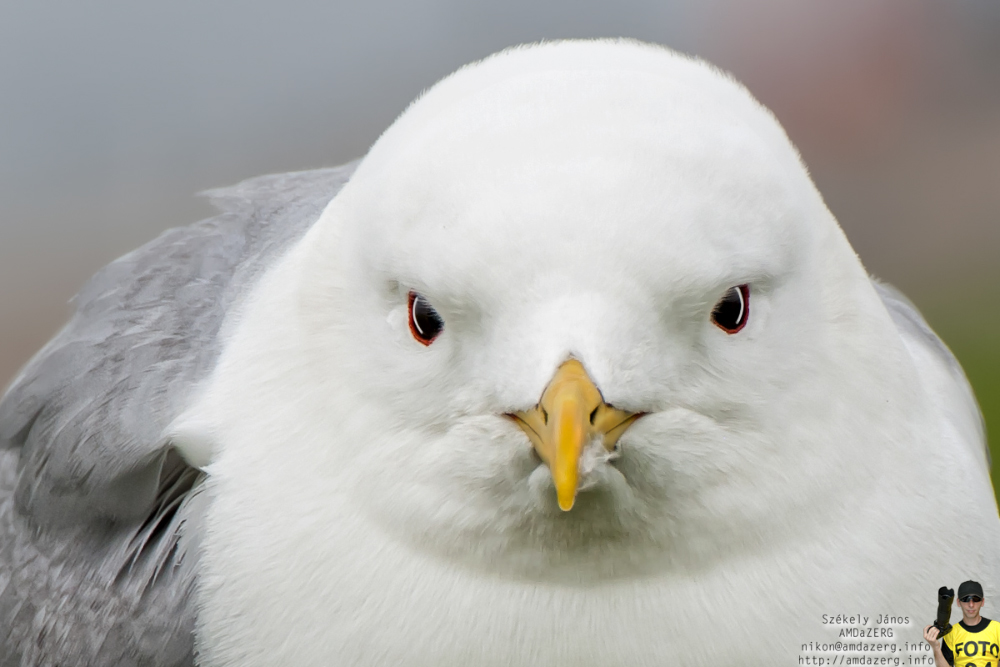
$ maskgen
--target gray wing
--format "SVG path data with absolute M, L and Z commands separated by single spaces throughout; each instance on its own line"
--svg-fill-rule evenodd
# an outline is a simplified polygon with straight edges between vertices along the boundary
M 186 549 L 196 537 L 201 513 L 198 472 L 185 464 L 164 439 L 163 431 L 185 407 L 197 384 L 209 374 L 220 352 L 218 333 L 228 310 L 282 250 L 301 237 L 353 172 L 355 163 L 336 168 L 263 177 L 208 193 L 222 214 L 190 226 L 168 230 L 157 239 L 108 265 L 94 276 L 76 298 L 76 311 L 69 323 L 19 374 L 0 403 L 0 667 L 23 665 L 141 665 L 172 666 L 193 664 L 194 552 Z
M 991 455 L 987 444 L 983 416 L 967 378 L 960 364 L 944 343 L 932 330 L 912 302 L 896 288 L 873 279 L 872 283 L 906 344 L 936 405 L 943 407 L 943 412 L 949 415 L 955 430 L 963 436 L 963 440 L 984 451 L 987 468 L 991 465 Z

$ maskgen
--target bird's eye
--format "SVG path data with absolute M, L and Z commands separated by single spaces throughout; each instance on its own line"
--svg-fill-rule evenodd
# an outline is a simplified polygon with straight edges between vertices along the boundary
M 411 291 L 408 296 L 409 327 L 413 336 L 417 341 L 426 346 L 431 344 L 444 328 L 444 322 L 435 310 L 423 296 Z
M 714 308 L 711 316 L 712 322 L 729 334 L 735 334 L 745 326 L 749 313 L 749 285 L 745 284 L 730 288 Z

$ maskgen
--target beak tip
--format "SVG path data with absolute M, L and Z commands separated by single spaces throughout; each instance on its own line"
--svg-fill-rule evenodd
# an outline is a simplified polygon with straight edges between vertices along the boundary
M 567 497 L 563 497 L 561 494 L 558 498 L 558 503 L 560 508 L 563 512 L 567 512 L 571 510 L 575 503 L 575 493 L 574 495 Z

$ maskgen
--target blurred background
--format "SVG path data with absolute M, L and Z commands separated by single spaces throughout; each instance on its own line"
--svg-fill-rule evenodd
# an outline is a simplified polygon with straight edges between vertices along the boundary
M 351 2 L 298 0 L 225 2 L 177 0 L 167 3 L 59 0 L 8 0 L 0 5 L 0 387 L 4 385 L 70 314 L 70 298 L 94 270 L 166 229 L 212 214 L 196 192 L 263 173 L 331 166 L 360 156 L 416 95 L 457 67 L 515 43 L 570 37 L 626 36 L 656 42 L 702 57 L 733 73 L 777 116 L 801 151 L 821 191 L 870 271 L 906 291 L 961 360 L 977 392 L 1000 463 L 1000 2 L 994 0 L 623 0 L 512 0 L 490 3 L 453 0 Z

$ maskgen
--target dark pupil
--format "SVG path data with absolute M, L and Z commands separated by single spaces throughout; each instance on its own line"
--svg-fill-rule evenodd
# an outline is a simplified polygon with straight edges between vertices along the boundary
M 746 315 L 746 310 L 742 292 L 739 287 L 732 287 L 718 303 L 713 312 L 713 320 L 721 327 L 727 330 L 734 330 L 739 328 L 745 319 Z
M 413 300 L 412 311 L 413 323 L 418 335 L 424 340 L 430 340 L 437 336 L 443 328 L 444 324 L 440 317 L 431 305 L 421 296 L 417 295 Z

